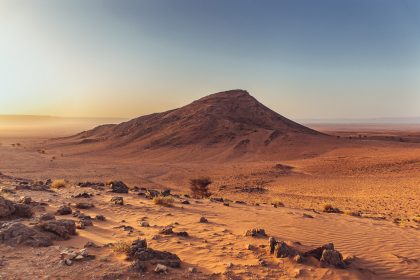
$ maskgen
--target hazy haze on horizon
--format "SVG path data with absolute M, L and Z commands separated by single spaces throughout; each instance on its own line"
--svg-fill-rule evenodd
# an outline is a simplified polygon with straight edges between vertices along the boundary
M 420 1 L 335 1 L 331 0 L 313 1 L 220 1 L 167 0 L 141 1 L 0 1 L 0 114 L 49 115 L 71 117 L 125 117 L 129 118 L 179 107 L 210 93 L 237 88 L 245 89 L 264 104 L 283 115 L 292 119 L 385 118 L 419 117 L 420 112 Z

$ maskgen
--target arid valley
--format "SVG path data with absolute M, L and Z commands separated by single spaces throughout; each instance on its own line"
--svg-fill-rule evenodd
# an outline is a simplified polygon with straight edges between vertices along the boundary
M 281 279 L 420 279 L 420 187 L 420 125 L 383 124 L 379 125 L 313 123 L 304 126 L 285 118 L 261 104 L 246 91 L 232 90 L 207 96 L 180 108 L 111 125 L 87 124 L 69 127 L 59 122 L 50 127 L 28 123 L 31 130 L 0 132 L 0 243 L 0 279 Z M 190 191 L 191 179 L 209 178 L 208 195 L 197 197 Z

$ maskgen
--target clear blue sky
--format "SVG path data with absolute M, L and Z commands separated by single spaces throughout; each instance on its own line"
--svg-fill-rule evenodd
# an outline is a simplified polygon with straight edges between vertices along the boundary
M 78 1 L 42 1 L 0 0 L 0 114 L 43 114 L 65 116 L 82 116 L 131 117 L 178 107 L 202 96 L 219 91 L 236 88 L 246 89 L 263 103 L 287 117 L 296 118 L 336 118 L 407 117 L 420 115 L 420 1 L 371 0 L 285 1 L 210 0 Z

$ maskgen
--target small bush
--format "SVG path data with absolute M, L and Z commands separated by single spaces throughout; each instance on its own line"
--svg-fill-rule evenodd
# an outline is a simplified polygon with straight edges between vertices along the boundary
M 206 177 L 201 177 L 203 178 L 191 179 L 190 182 L 190 189 L 194 198 L 202 198 L 209 197 L 211 194 L 208 189 L 208 187 L 212 182 L 212 180 L 210 178 Z
M 63 188 L 67 187 L 65 186 L 67 185 L 65 180 L 63 179 L 57 179 L 59 180 L 55 180 L 51 183 L 51 187 L 55 189 Z
M 161 196 L 157 196 L 153 198 L 153 200 L 154 204 L 161 205 L 169 207 L 173 206 L 174 202 L 174 199 L 171 197 L 165 196 L 167 197 Z
M 113 252 L 121 254 L 126 254 L 128 255 L 130 251 L 131 245 L 129 242 L 125 241 L 119 241 L 115 243 L 112 248 Z

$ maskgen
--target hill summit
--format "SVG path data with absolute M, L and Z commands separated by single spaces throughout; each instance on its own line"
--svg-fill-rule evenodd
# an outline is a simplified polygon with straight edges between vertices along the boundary
M 134 153 L 150 150 L 195 147 L 202 149 L 215 147 L 222 148 L 219 153 L 228 150 L 235 153 L 247 153 L 263 149 L 276 148 L 279 144 L 303 137 L 324 137 L 325 135 L 290 120 L 273 111 L 259 102 L 246 91 L 238 89 L 211 94 L 180 108 L 160 113 L 156 113 L 139 117 L 117 125 L 103 125 L 68 138 L 71 142 L 81 144 L 96 144 L 101 143 L 100 147 L 110 149 L 131 146 Z

